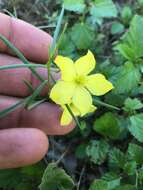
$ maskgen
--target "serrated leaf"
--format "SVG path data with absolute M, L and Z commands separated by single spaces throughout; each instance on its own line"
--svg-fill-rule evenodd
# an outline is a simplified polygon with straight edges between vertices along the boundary
M 126 162 L 126 157 L 124 153 L 120 150 L 116 148 L 114 148 L 114 149 L 110 151 L 109 156 L 109 166 L 112 168 L 118 168 L 123 169 Z
M 93 140 L 95 141 L 91 141 L 90 145 L 87 147 L 86 152 L 92 162 L 99 165 L 103 163 L 105 160 L 107 156 L 109 150 L 109 146 L 107 142 L 103 140 L 99 141 Z
M 72 40 L 75 45 L 76 45 L 77 49 L 84 50 L 85 50 L 91 47 L 91 43 L 92 45 L 95 37 L 95 33 L 89 25 L 84 23 L 78 23 L 76 24 L 72 27 L 70 35 Z
M 128 148 L 128 152 L 132 159 L 133 159 L 139 164 L 143 164 L 143 147 L 140 146 L 136 144 L 130 143 Z
M 127 111 L 132 111 L 137 110 L 143 108 L 143 104 L 142 103 L 139 99 L 135 98 L 134 99 L 130 98 L 127 98 L 124 103 L 125 107 L 124 105 L 124 110 Z
M 130 161 L 126 162 L 126 164 L 124 166 L 124 172 L 125 172 L 129 175 L 134 175 L 136 173 L 137 165 L 136 161 Z
M 121 177 L 116 174 L 118 173 L 110 172 L 109 173 L 105 173 L 103 177 L 101 178 L 104 180 L 107 182 L 108 182 L 108 189 L 111 190 L 120 185 Z
M 130 117 L 131 124 L 128 126 L 128 128 L 130 132 L 138 141 L 143 142 L 143 114 L 137 114 L 135 115 Z
M 118 45 L 117 46 L 117 50 L 127 59 L 134 62 L 135 61 L 139 58 L 143 56 L 143 34 L 142 29 L 143 21 L 143 17 L 136 14 L 131 22 L 131 24 L 129 30 L 123 37 L 123 41 Z
M 137 87 L 141 77 L 141 75 L 138 67 L 137 67 L 130 62 L 126 62 L 123 66 L 120 67 L 120 70 L 116 77 L 116 81 L 114 83 L 115 88 L 115 92 L 118 94 L 123 94 L 131 92 L 131 90 L 132 90 Z
M 61 53 L 58 53 L 64 56 L 66 56 L 72 54 L 75 49 L 75 47 L 73 43 L 70 39 L 69 35 L 68 34 L 64 34 L 62 38 L 61 42 L 59 46 L 59 52 Z M 66 43 L 66 47 L 65 45 Z
M 103 18 L 107 18 L 116 17 L 117 15 L 117 10 L 115 5 L 112 0 L 94 0 L 93 3 L 93 4 L 90 10 L 90 13 L 94 18 L 99 23 L 98 21 L 102 19 Z
M 84 0 L 63 0 L 65 9 L 67 10 L 76 12 L 81 13 L 84 11 L 85 7 Z
M 95 180 L 91 185 L 89 189 L 90 190 L 109 190 L 108 187 L 108 183 L 106 181 L 102 180 Z
M 120 129 L 117 118 L 116 117 L 113 113 L 109 112 L 106 113 L 98 119 L 95 120 L 97 121 L 95 121 L 93 129 L 100 134 L 106 137 L 108 137 L 112 139 L 117 139 L 119 137 L 120 133 Z
M 123 185 L 116 188 L 113 190 L 137 190 L 135 186 L 126 184 L 127 185 Z
M 41 190 L 58 190 L 56 189 L 61 190 L 72 190 L 72 189 L 74 185 L 74 183 L 72 179 L 69 175 L 67 175 L 63 169 L 56 167 L 58 166 L 54 163 L 52 163 L 48 165 L 46 169 L 42 178 L 42 181 L 39 187 L 40 189 Z

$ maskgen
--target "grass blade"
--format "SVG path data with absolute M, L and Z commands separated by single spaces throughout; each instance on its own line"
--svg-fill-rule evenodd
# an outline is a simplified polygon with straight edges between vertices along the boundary
M 0 112 L 0 119 L 6 116 L 10 113 L 23 106 L 25 101 L 22 100 L 13 105 L 1 111 Z
M 44 99 L 37 101 L 35 101 L 26 108 L 29 110 L 31 110 L 39 105 L 47 100 L 47 98 L 44 98 Z
M 53 42 L 51 47 L 51 51 L 53 55 L 53 52 L 55 49 L 58 38 L 60 31 L 61 27 L 64 14 L 64 9 L 65 11 L 64 7 L 65 6 L 63 6 L 58 20 L 56 28 L 54 33 Z
M 27 102 L 26 103 L 26 107 L 28 107 L 40 94 L 43 88 L 44 88 L 48 81 L 46 80 L 42 82 L 39 86 L 33 93 L 29 98 Z
M 21 61 L 25 64 L 29 64 L 29 62 L 25 57 L 12 43 L 6 38 L 2 35 L 0 33 L 0 40 L 1 40 L 14 52 Z M 36 72 L 34 68 L 30 68 L 31 72 L 42 82 L 45 80 Z
M 24 68 L 40 68 L 40 67 L 44 68 L 47 66 L 40 64 L 26 64 L 28 65 L 24 64 L 14 64 L 12 65 L 0 66 L 0 70 L 6 70 L 11 69 Z

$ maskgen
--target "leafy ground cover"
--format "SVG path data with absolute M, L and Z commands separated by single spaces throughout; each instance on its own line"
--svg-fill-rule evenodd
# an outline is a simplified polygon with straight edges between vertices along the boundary
M 143 190 L 143 184 L 143 105 L 142 101 L 143 87 L 142 79 L 143 67 L 142 65 L 143 61 L 143 0 L 114 1 L 110 0 L 50 0 L 25 1 L 21 0 L 6 1 L 1 1 L 1 8 L 3 12 L 10 13 L 35 25 L 53 34 L 61 7 L 64 1 L 66 11 L 64 16 L 63 23 L 68 23 L 67 30 L 62 39 L 62 42 L 59 48 L 59 54 L 71 57 L 74 60 L 83 55 L 90 49 L 96 55 L 97 65 L 94 73 L 102 73 L 111 81 L 114 86 L 114 90 L 101 98 L 94 98 L 94 103 L 98 108 L 96 112 L 81 119 L 81 128 L 77 128 L 69 135 L 65 137 L 50 137 L 51 148 L 45 160 L 35 165 L 17 169 L 5 170 L 0 170 L 0 188 L 7 190 L 35 190 L 39 188 L 42 190 L 129 190 Z

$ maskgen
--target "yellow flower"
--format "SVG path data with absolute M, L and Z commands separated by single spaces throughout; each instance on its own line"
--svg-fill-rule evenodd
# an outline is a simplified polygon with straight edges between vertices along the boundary
M 55 60 L 56 65 L 60 68 L 61 72 L 61 80 L 58 81 L 52 89 L 50 94 L 50 98 L 57 104 L 62 105 L 70 104 L 72 101 L 72 103 L 79 111 L 81 116 L 82 116 L 89 112 L 89 111 L 92 106 L 92 95 L 100 96 L 103 95 L 112 89 L 113 87 L 112 83 L 107 80 L 106 79 L 104 75 L 100 74 L 95 74 L 89 75 L 90 72 L 95 68 L 96 64 L 96 62 L 94 56 L 91 51 L 88 51 L 88 53 L 80 58 L 74 63 L 70 58 L 61 56 L 57 56 Z
M 64 106 L 66 105 L 62 106 L 63 110 L 64 110 L 61 117 L 61 125 L 64 126 L 69 124 L 70 122 L 71 124 L 72 118 L 73 120 L 72 116 L 66 106 Z M 69 106 L 71 110 L 75 117 L 76 116 L 80 116 L 81 115 L 80 112 L 76 106 L 72 103 L 67 106 Z M 96 107 L 92 105 L 90 108 L 90 110 L 88 110 L 88 113 L 93 112 L 97 109 Z

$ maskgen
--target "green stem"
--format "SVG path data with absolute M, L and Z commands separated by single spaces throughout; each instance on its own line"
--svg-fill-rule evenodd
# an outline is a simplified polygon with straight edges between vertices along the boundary
M 14 52 L 21 61 L 25 64 L 29 64 L 29 62 L 19 50 L 8 40 L 2 35 L 0 33 L 0 39 Z M 30 69 L 35 76 L 42 82 L 45 80 L 36 72 L 34 68 L 30 68 Z
M 115 106 L 108 104 L 96 99 L 93 99 L 93 101 L 94 103 L 108 108 L 117 110 L 118 111 L 122 110 L 121 109 Z
M 78 127 L 81 129 L 81 126 L 77 118 L 72 111 L 69 105 L 66 104 L 66 107 L 74 120 Z
M 14 64 L 12 65 L 0 66 L 0 70 L 6 70 L 11 69 L 24 68 L 39 68 L 40 67 L 44 68 L 47 66 L 40 64 L 26 64 L 28 65 L 24 64 Z

